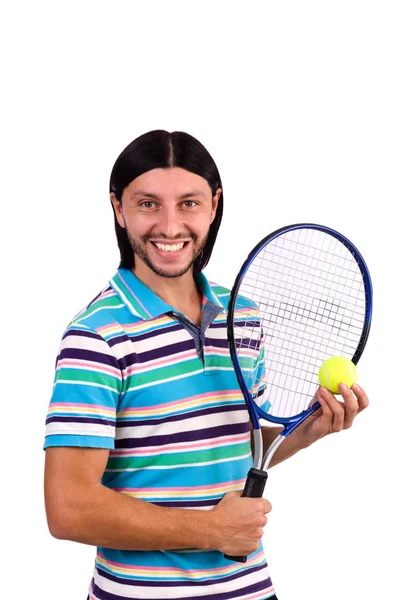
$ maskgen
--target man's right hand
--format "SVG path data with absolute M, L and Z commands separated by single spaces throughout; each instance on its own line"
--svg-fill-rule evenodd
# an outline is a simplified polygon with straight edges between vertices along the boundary
M 272 507 L 269 501 L 263 498 L 250 498 L 242 497 L 240 492 L 230 492 L 224 496 L 218 504 L 212 511 L 213 522 L 211 534 L 212 538 L 211 546 L 223 553 L 232 556 L 246 556 L 258 550 L 263 532 L 263 528 L 267 522 L 266 514 L 270 512 Z

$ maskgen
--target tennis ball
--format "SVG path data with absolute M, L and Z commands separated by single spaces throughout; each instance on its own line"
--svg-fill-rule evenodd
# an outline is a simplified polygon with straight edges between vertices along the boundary
M 357 371 L 356 367 L 352 361 L 342 356 L 334 356 L 324 361 L 319 370 L 319 379 L 321 386 L 325 387 L 333 393 L 339 395 L 338 384 L 345 383 L 350 389 L 357 380 Z

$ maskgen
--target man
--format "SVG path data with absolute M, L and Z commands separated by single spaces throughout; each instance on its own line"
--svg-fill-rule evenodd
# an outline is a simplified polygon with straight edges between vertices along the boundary
M 229 357 L 226 333 L 227 290 L 207 281 L 202 272 L 210 257 L 222 216 L 223 196 L 221 180 L 213 159 L 199 142 L 183 132 L 152 131 L 134 140 L 119 156 L 111 173 L 110 192 L 121 259 L 120 268 L 101 293 L 72 320 L 63 336 L 47 422 L 45 485 L 46 508 L 50 532 L 56 537 L 97 546 L 97 557 L 88 597 L 93 600 L 178 598 L 255 599 L 276 598 L 260 540 L 272 505 L 265 499 L 241 498 L 241 490 L 251 463 L 249 418 Z M 318 395 L 322 408 L 292 434 L 273 457 L 274 465 L 327 434 L 351 426 L 356 414 L 369 404 L 363 389 L 342 390 L 344 405 L 325 389 Z M 264 444 L 268 447 L 277 433 L 277 428 L 263 427 Z M 223 555 L 249 555 L 246 564 L 226 560 Z

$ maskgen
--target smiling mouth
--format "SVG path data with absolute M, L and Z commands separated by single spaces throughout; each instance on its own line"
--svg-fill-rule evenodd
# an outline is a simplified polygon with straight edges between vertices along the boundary
M 188 241 L 171 244 L 167 244 L 159 242 L 156 242 L 152 241 L 151 243 L 154 245 L 160 250 L 164 252 L 177 252 L 181 250 L 189 243 Z

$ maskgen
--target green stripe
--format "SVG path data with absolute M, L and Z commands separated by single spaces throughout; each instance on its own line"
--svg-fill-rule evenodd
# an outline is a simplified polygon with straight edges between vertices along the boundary
M 56 383 L 60 380 L 64 380 L 78 384 L 79 383 L 91 383 L 103 385 L 109 387 L 117 392 L 121 392 L 121 382 L 115 378 L 111 376 L 97 372 L 85 371 L 79 369 L 67 368 L 63 368 L 55 373 L 54 383 Z
M 216 354 L 205 355 L 205 363 L 207 368 L 215 367 L 219 368 L 232 369 L 233 365 L 230 357 L 220 356 Z
M 126 379 L 126 388 L 130 390 L 142 385 L 153 383 L 163 383 L 164 380 L 179 376 L 187 376 L 199 372 L 203 370 L 201 361 L 197 358 L 170 366 L 154 369 L 152 368 L 148 371 L 144 373 L 132 375 Z
M 115 295 L 115 296 L 97 301 L 84 311 L 83 315 L 80 315 L 76 322 L 78 322 L 88 317 L 94 312 L 99 309 L 113 308 L 119 306 L 125 307 L 124 305 L 119 297 Z
M 244 443 L 198 451 L 184 451 L 179 453 L 169 454 L 160 454 L 155 456 L 125 457 L 109 458 L 106 470 L 138 469 L 152 467 L 171 467 L 181 465 L 190 465 L 199 463 L 212 462 L 223 459 L 236 459 L 246 455 L 250 452 L 250 442 L 244 442 Z
M 221 295 L 230 294 L 230 290 L 218 284 L 216 284 L 211 286 L 211 290 L 217 295 Z

